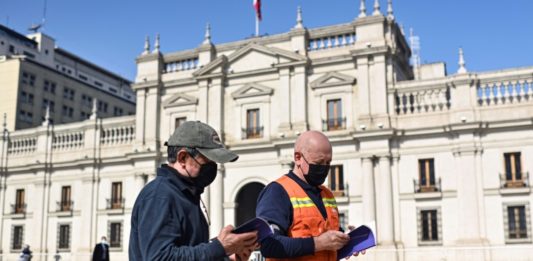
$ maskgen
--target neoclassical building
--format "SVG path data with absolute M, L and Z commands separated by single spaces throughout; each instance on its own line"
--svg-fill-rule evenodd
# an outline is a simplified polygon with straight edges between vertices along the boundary
M 405 36 L 395 20 L 390 0 L 384 15 L 377 0 L 368 14 L 362 0 L 360 15 L 351 22 L 313 29 L 305 28 L 299 10 L 296 25 L 287 32 L 216 45 L 212 43 L 208 25 L 204 40 L 197 48 L 169 53 L 159 52 L 159 36 L 152 51 L 147 40 L 144 51 L 137 59 L 138 73 L 134 83 L 137 105 L 135 116 L 100 119 L 96 109 L 88 120 L 77 123 L 54 125 L 47 122 L 36 128 L 11 132 L 4 130 L 1 146 L 0 243 L 3 260 L 15 258 L 22 243 L 29 243 L 39 260 L 51 260 L 56 251 L 66 260 L 87 260 L 100 235 L 108 235 L 113 260 L 126 260 L 131 212 L 137 194 L 155 175 L 157 166 L 166 161 L 164 144 L 176 126 L 186 120 L 201 120 L 218 129 L 226 146 L 240 155 L 238 162 L 219 165 L 219 175 L 203 196 L 209 210 L 212 237 L 226 224 L 239 224 L 254 216 L 257 195 L 264 186 L 290 169 L 295 138 L 305 130 L 321 130 L 330 138 L 333 146 L 333 162 L 327 185 L 335 192 L 343 226 L 375 223 L 378 246 L 367 253 L 363 260 L 530 260 L 533 255 L 531 220 L 532 195 L 529 172 L 533 167 L 533 67 L 484 72 L 468 72 L 461 50 L 458 71 L 448 75 L 444 63 L 410 66 L 411 52 Z

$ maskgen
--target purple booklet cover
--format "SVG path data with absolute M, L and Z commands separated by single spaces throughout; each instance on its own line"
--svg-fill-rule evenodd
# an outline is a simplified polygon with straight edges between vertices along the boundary
M 272 235 L 273 234 L 273 230 L 265 219 L 258 217 L 255 218 L 250 220 L 236 228 L 231 232 L 237 234 L 249 232 L 254 231 L 258 231 L 257 235 L 258 239 L 259 242 L 266 238 L 267 237 Z
M 350 238 L 349 242 L 342 248 L 337 251 L 337 259 L 342 259 L 349 256 L 353 255 L 353 253 L 361 251 L 367 249 L 376 245 L 374 234 L 370 228 L 364 225 L 363 225 L 348 233 Z

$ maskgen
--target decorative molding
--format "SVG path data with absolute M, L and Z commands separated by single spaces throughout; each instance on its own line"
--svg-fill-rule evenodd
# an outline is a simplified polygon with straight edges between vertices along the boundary
M 299 61 L 303 61 L 307 60 L 307 57 L 291 52 L 281 49 L 273 47 L 268 47 L 254 43 L 250 43 L 244 47 L 234 52 L 228 56 L 228 64 L 242 57 L 250 52 L 255 51 L 268 55 L 272 56 L 285 58 L 292 62 Z
M 164 108 L 175 107 L 191 105 L 197 105 L 198 103 L 198 99 L 194 97 L 187 95 L 183 93 L 177 93 L 163 101 L 163 106 Z
M 227 64 L 229 64 L 241 58 L 251 52 L 257 52 L 265 54 L 273 57 L 289 59 L 289 63 L 302 62 L 307 62 L 307 57 L 292 52 L 277 48 L 264 46 L 253 42 L 251 42 L 227 56 L 223 55 L 206 65 L 201 69 L 192 74 L 193 76 L 202 78 L 209 74 L 216 69 Z
M 274 91 L 274 89 L 265 86 L 257 83 L 249 83 L 240 88 L 232 93 L 231 95 L 234 99 L 238 99 L 252 97 L 268 95 L 272 95 Z
M 336 72 L 329 72 L 310 83 L 310 85 L 312 89 L 338 86 L 346 85 L 350 85 L 355 84 L 356 80 L 355 78 L 348 75 Z

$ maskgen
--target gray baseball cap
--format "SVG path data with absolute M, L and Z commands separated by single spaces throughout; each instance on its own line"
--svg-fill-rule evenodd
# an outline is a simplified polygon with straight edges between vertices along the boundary
M 193 148 L 197 149 L 199 152 L 210 160 L 219 163 L 223 163 L 236 161 L 239 156 L 225 148 L 221 141 L 221 140 L 215 129 L 208 125 L 199 121 L 186 121 L 177 128 L 165 144 L 167 146 L 179 146 Z

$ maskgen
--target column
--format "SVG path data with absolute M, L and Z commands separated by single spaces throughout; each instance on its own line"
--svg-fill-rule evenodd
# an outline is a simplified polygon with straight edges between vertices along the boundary
M 136 116 L 135 114 L 136 120 L 136 124 L 135 129 L 136 133 L 135 136 L 136 142 L 140 148 L 145 142 L 145 124 L 144 122 L 146 118 L 146 103 L 145 105 L 146 99 L 146 89 L 139 89 L 137 90 L 136 91 Z
M 206 206 L 209 212 L 211 225 L 210 228 L 211 237 L 218 235 L 220 231 L 225 223 L 223 215 L 224 189 L 223 187 L 225 172 L 223 164 L 219 164 L 219 168 L 217 172 L 217 176 L 214 182 L 209 186 L 207 198 L 210 200 Z M 207 113 L 207 123 L 217 131 L 223 143 L 224 141 L 224 125 L 223 121 L 224 105 L 224 82 L 223 78 L 216 78 L 211 80 L 211 84 L 207 88 Z
M 223 190 L 223 180 L 225 175 L 225 171 L 223 166 L 219 166 L 217 173 L 217 177 L 209 187 L 209 204 L 208 206 L 211 223 L 210 230 L 210 237 L 217 236 L 220 231 L 226 224 L 224 223 L 223 210 L 224 195 Z
M 145 146 L 152 151 L 157 151 L 158 147 L 159 138 L 160 118 L 160 99 L 159 86 L 156 86 L 149 88 L 146 96 L 145 111 Z
M 93 212 L 97 210 L 93 208 L 95 200 L 93 190 L 94 192 L 95 181 L 92 175 L 92 172 L 88 174 L 85 172 L 81 180 L 82 182 L 82 189 L 79 194 L 84 195 L 76 197 L 77 202 L 74 202 L 75 209 L 79 209 L 81 212 L 80 216 L 81 220 L 81 224 L 80 228 L 79 235 L 84 235 L 80 241 L 79 249 L 73 249 L 73 252 L 89 255 L 92 251 L 93 244 L 94 244 L 96 239 L 95 234 L 92 230 L 94 220 L 93 219 Z
M 357 84 L 359 92 L 358 95 L 359 99 L 358 104 L 359 102 L 359 112 L 360 118 L 370 118 L 371 109 L 370 96 L 369 75 L 368 60 L 366 56 L 362 56 L 357 58 Z
M 289 68 L 281 68 L 279 72 L 279 90 L 280 94 L 279 95 L 280 99 L 278 99 L 279 104 L 278 106 L 280 114 L 278 118 L 279 120 L 279 132 L 288 132 L 291 128 L 291 101 L 290 78 L 290 72 Z
M 34 230 L 33 233 L 39 236 L 33 237 L 33 241 L 26 242 L 32 246 L 34 246 L 32 251 L 37 253 L 41 252 L 45 252 L 44 239 L 45 230 L 44 229 L 45 225 L 45 221 L 47 213 L 45 213 L 46 199 L 46 174 L 44 170 L 39 170 L 36 175 L 39 179 L 32 184 L 34 189 L 35 194 L 33 194 L 37 196 L 36 200 L 28 200 L 26 209 L 26 213 L 33 212 L 32 226 Z
M 363 189 L 362 193 L 363 211 L 363 221 L 365 224 L 376 220 L 375 203 L 374 178 L 373 163 L 372 158 L 368 157 L 366 158 L 362 158 L 363 178 Z
M 291 95 L 290 99 L 291 103 L 291 115 L 293 130 L 302 132 L 308 130 L 307 113 L 308 109 L 307 106 L 308 102 L 306 78 L 306 71 L 305 66 L 299 66 L 294 68 L 294 79 L 291 80 Z
M 376 190 L 379 191 L 377 201 L 376 199 L 377 207 L 377 213 L 378 221 L 377 219 L 378 234 L 377 238 L 380 245 L 394 245 L 394 234 L 392 192 L 390 157 L 388 156 L 383 156 L 379 158 L 379 182 L 376 182 Z
M 462 151 L 455 153 L 455 157 L 457 178 L 458 191 L 457 189 L 458 210 L 460 210 L 458 214 L 458 224 L 462 224 L 458 230 L 458 237 L 460 241 L 472 241 L 479 238 L 479 232 L 480 232 L 478 220 L 479 214 L 477 199 L 477 186 L 478 186 L 476 178 L 475 156 L 474 151 Z
M 397 248 L 401 243 L 401 222 L 400 203 L 399 196 L 400 192 L 399 190 L 400 184 L 399 186 L 400 175 L 399 166 L 400 156 L 397 154 L 392 156 L 393 163 L 392 168 L 392 190 L 394 221 L 394 241 L 396 242 Z
M 6 203 L 5 198 L 7 186 L 6 185 L 7 177 L 6 179 L 7 173 L 8 142 L 9 132 L 4 128 L 3 133 L 1 138 L 0 151 L 0 256 L 2 256 L 3 252 L 4 223 L 3 214 L 6 213 L 5 208 Z

